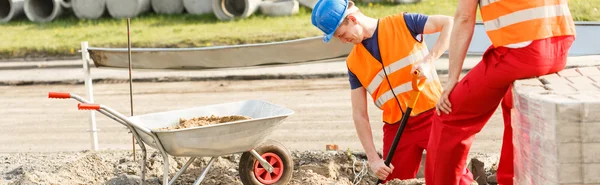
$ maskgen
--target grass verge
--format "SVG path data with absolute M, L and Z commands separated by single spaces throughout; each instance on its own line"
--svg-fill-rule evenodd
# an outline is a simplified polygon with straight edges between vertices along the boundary
M 133 47 L 199 47 L 221 45 L 268 42 L 295 39 L 321 35 L 317 28 L 313 27 L 310 22 L 310 9 L 302 7 L 297 15 L 285 17 L 268 17 L 257 12 L 249 18 L 227 22 L 218 21 L 214 15 L 192 15 L 188 14 L 172 15 L 160 15 L 152 13 L 146 13 L 131 20 L 131 35 Z M 68 56 L 77 56 L 81 41 L 88 41 L 90 46 L 99 47 L 127 47 L 126 19 L 117 20 L 106 15 L 102 18 L 97 20 L 79 20 L 73 14 L 68 14 L 48 24 L 32 23 L 23 17 L 7 24 L 0 25 L 0 39 L 0 59 L 15 58 L 38 58 Z M 358 4 L 364 13 L 373 17 L 380 17 L 401 12 L 414 12 L 428 14 L 434 14 L 453 15 L 457 4 L 457 0 L 424 0 L 419 4 L 399 5 L 387 3 L 379 3 L 375 4 L 363 3 Z M 569 1 L 572 13 L 576 21 L 600 21 L 600 0 L 573 0 Z

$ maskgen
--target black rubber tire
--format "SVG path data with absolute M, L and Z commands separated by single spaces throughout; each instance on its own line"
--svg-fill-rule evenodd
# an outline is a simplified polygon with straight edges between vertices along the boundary
M 281 160 L 283 164 L 284 169 L 280 179 L 276 182 L 272 185 L 284 185 L 288 183 L 292 178 L 293 171 L 294 167 L 294 163 L 292 158 L 291 153 L 284 145 L 277 141 L 273 140 L 267 140 L 262 144 L 254 150 L 260 155 L 267 153 L 273 153 L 277 155 Z M 240 181 L 245 185 L 264 185 L 255 177 L 254 172 L 254 165 L 257 161 L 254 157 L 250 152 L 244 152 L 240 158 L 239 167 Z

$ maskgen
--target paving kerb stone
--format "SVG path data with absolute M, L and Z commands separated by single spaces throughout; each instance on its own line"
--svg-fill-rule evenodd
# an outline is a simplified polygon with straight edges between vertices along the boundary
M 535 78 L 516 81 L 513 90 L 515 96 L 514 101 L 516 113 L 513 117 L 515 151 L 524 151 L 515 153 L 517 161 L 515 165 L 517 173 L 515 177 L 517 183 L 524 184 L 531 182 L 550 184 L 596 184 L 600 183 L 597 173 L 600 168 L 600 156 L 596 155 L 600 150 L 600 103 L 600 88 L 595 87 L 596 80 L 595 76 L 597 67 L 567 69 L 557 73 Z M 543 85 L 537 84 L 536 79 L 541 81 Z M 559 177 L 554 180 L 552 176 Z M 539 88 L 544 87 L 544 91 Z M 558 149 L 553 151 L 552 148 Z

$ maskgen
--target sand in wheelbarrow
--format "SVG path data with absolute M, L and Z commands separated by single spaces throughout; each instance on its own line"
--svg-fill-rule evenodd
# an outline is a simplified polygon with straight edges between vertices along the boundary
M 210 116 L 206 116 L 196 117 L 189 119 L 180 118 L 179 124 L 173 126 L 157 129 L 160 130 L 174 130 L 188 128 L 198 127 L 216 124 L 220 124 L 225 123 L 242 120 L 247 120 L 251 119 L 250 117 L 246 116 L 237 115 L 223 116 L 218 116 L 212 115 Z

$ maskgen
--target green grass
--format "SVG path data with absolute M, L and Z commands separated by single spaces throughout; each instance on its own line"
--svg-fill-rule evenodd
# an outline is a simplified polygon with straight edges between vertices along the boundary
M 213 15 L 205 15 L 199 16 L 186 14 L 178 15 L 159 15 L 152 13 L 146 13 L 131 20 L 131 35 L 133 47 L 197 47 L 278 41 L 321 35 L 318 29 L 312 26 L 310 22 L 310 9 L 302 7 L 297 15 L 286 17 L 270 17 L 257 13 L 248 18 L 229 22 L 218 21 Z M 90 46 L 99 47 L 126 47 L 127 42 L 126 19 L 112 19 L 108 15 L 98 20 L 80 20 L 69 14 L 47 24 L 33 23 L 24 18 L 0 25 L 0 39 L 0 58 L 71 56 L 76 56 L 81 41 L 88 41 Z M 431 14 L 453 15 L 456 8 L 457 0 L 424 0 L 420 3 L 408 5 L 398 5 L 386 3 L 373 4 L 359 3 L 358 5 L 365 14 L 376 18 L 401 12 L 413 12 Z M 569 0 L 572 13 L 576 21 L 600 21 L 600 0 Z

